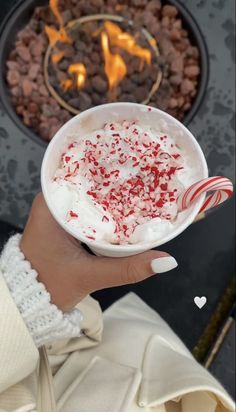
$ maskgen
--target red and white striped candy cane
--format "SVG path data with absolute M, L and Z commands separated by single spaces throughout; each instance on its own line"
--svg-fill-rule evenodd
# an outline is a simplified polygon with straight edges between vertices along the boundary
M 178 206 L 178 210 L 181 211 L 191 206 L 202 194 L 211 191 L 214 193 L 209 194 L 206 198 L 203 205 L 199 211 L 200 213 L 220 204 L 226 200 L 232 195 L 233 191 L 233 184 L 229 179 L 222 176 L 216 176 L 204 179 L 203 179 L 193 184 L 179 196 L 177 202 Z

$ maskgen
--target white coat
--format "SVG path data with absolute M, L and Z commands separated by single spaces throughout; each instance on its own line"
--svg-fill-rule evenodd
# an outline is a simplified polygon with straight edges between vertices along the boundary
M 52 345 L 37 350 L 0 272 L 0 412 L 127 412 L 234 412 L 234 403 L 220 384 L 201 366 L 197 363 L 182 342 L 159 315 L 134 294 L 130 293 L 115 303 L 102 314 L 98 303 L 89 296 L 77 306 L 83 314 L 83 336 L 65 341 L 59 341 Z

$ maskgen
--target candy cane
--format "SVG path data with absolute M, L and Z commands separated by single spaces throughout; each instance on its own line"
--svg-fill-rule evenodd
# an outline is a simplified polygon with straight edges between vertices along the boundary
M 205 199 L 204 203 L 199 212 L 200 213 L 218 205 L 226 200 L 232 196 L 233 190 L 233 186 L 232 182 L 228 179 L 222 176 L 217 176 L 215 177 L 207 178 L 199 181 L 193 184 L 182 193 L 179 195 L 177 202 L 178 206 L 178 210 L 181 211 L 189 207 L 203 194 L 207 192 L 212 191 L 212 193 Z

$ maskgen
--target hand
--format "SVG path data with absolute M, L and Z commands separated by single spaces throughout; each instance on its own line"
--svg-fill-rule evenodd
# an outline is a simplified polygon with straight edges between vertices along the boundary
M 27 259 L 38 273 L 38 280 L 44 284 L 51 296 L 51 301 L 63 311 L 69 311 L 80 301 L 86 296 L 91 293 L 98 290 L 126 284 L 139 282 L 151 276 L 156 272 L 162 272 L 170 270 L 177 266 L 176 260 L 166 253 L 153 250 L 130 257 L 118 258 L 99 257 L 91 255 L 81 246 L 80 242 L 67 233 L 59 226 L 50 213 L 47 207 L 42 194 L 38 194 L 34 200 L 30 215 L 21 240 L 21 249 Z

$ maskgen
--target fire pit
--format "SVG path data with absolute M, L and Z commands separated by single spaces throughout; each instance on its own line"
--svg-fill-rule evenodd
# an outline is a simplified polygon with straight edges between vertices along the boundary
M 161 108 L 187 124 L 198 108 L 206 88 L 208 67 L 205 46 L 200 32 L 194 20 L 184 7 L 175 1 L 163 2 L 156 0 L 130 0 L 129 6 L 122 1 L 105 0 L 91 1 L 88 5 L 86 1 L 64 0 L 51 0 L 49 6 L 47 1 L 26 0 L 19 6 L 6 25 L 1 40 L 0 50 L 4 76 L 0 80 L 5 97 L 3 101 L 10 115 L 27 134 L 36 139 L 40 136 L 44 141 L 49 141 L 62 124 L 75 114 L 92 106 L 113 101 L 131 101 L 149 104 Z M 16 27 L 22 29 L 16 33 Z

